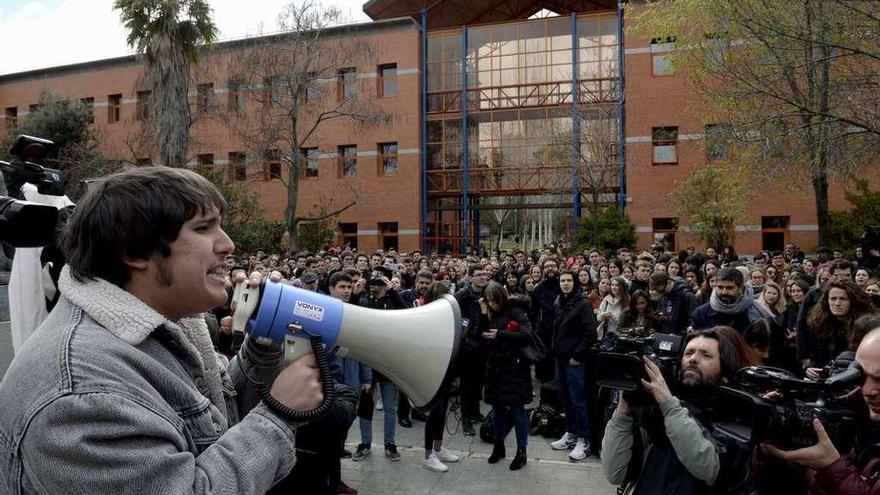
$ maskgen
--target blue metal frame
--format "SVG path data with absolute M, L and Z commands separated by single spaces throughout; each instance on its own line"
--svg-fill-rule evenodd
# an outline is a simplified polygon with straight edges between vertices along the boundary
M 577 13 L 572 12 L 571 17 L 572 55 L 572 147 L 571 155 L 572 165 L 572 214 L 573 218 L 572 227 L 572 234 L 577 232 L 581 212 L 580 175 L 580 157 L 578 151 L 580 143 L 580 121 L 578 116 L 579 104 L 579 61 L 578 42 Z
M 427 252 L 429 248 L 427 239 L 429 230 L 428 197 L 427 192 L 427 29 L 426 25 L 427 15 L 427 9 L 422 9 L 420 16 L 420 31 L 421 51 L 420 55 L 421 71 L 421 165 L 421 199 L 422 237 L 421 242 L 422 250 Z
M 617 26 L 618 52 L 618 90 L 619 94 L 618 98 L 619 142 L 618 146 L 619 160 L 619 182 L 618 207 L 622 210 L 626 208 L 626 123 L 625 100 L 625 68 L 624 59 L 625 55 L 624 40 L 624 13 L 622 1 L 618 1 L 617 8 Z
M 469 152 L 467 112 L 468 98 L 467 54 L 468 32 L 467 26 L 462 26 L 461 31 L 461 81 L 462 89 L 461 99 L 462 166 L 462 235 L 463 241 L 462 252 L 471 240 L 469 234 Z M 470 246 L 473 248 L 473 241 Z

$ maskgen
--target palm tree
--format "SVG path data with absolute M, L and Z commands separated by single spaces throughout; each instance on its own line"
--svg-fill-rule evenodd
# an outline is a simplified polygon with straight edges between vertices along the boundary
M 197 60 L 200 46 L 212 43 L 216 37 L 217 31 L 211 17 L 211 9 L 206 0 L 115 0 L 114 8 L 120 11 L 122 22 L 129 31 L 127 43 L 139 53 L 145 55 L 145 80 L 150 91 L 149 114 L 160 155 L 160 163 L 175 167 L 185 167 L 189 135 L 190 117 L 188 94 L 190 67 Z

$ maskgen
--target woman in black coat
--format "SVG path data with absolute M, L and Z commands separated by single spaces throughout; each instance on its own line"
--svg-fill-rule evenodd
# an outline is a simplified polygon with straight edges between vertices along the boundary
M 522 357 L 521 350 L 530 343 L 532 330 L 526 311 L 529 303 L 527 298 L 519 296 L 509 297 L 504 287 L 495 282 L 490 282 L 484 290 L 484 297 L 480 300 L 481 314 L 478 328 L 488 345 L 488 350 L 484 399 L 493 409 L 495 446 L 487 462 L 494 464 L 506 456 L 504 441 L 507 431 L 505 423 L 509 409 L 514 421 L 517 444 L 517 452 L 510 466 L 510 470 L 517 470 L 526 464 L 526 450 L 528 438 L 528 421 L 524 406 L 532 401 L 532 389 L 530 363 Z

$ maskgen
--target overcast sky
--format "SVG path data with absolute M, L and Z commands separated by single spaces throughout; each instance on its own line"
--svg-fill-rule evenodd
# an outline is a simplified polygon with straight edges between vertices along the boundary
M 126 55 L 132 53 L 126 43 L 126 33 L 119 20 L 119 13 L 113 10 L 114 0 L 0 0 L 0 75 L 35 69 Z M 261 31 L 270 32 L 277 30 L 277 13 L 291 0 L 209 0 L 221 40 L 256 34 Z M 363 0 L 323 0 L 324 5 L 336 5 L 353 21 L 369 21 L 362 10 Z

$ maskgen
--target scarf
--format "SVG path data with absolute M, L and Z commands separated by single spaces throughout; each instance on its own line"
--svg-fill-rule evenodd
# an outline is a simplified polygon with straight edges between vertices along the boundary
M 747 312 L 750 321 L 765 318 L 772 318 L 772 315 L 759 303 L 755 300 L 752 288 L 748 285 L 744 285 L 742 294 L 740 298 L 732 303 L 728 304 L 723 302 L 717 295 L 713 289 L 710 298 L 710 307 L 714 310 L 723 314 L 732 315 Z

